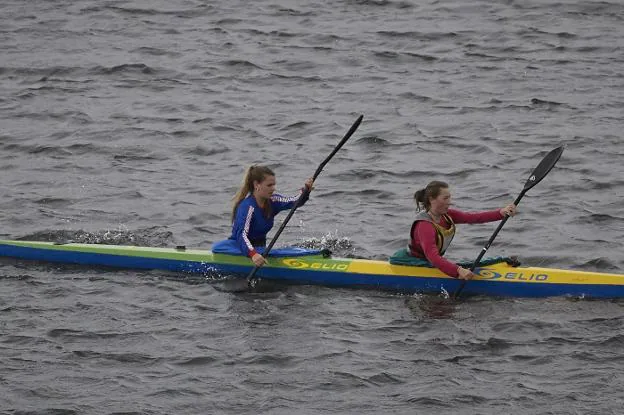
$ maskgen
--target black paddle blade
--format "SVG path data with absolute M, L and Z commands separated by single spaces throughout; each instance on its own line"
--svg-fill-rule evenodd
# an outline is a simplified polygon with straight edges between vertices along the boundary
M 557 162 L 561 156 L 564 150 L 564 145 L 554 149 L 548 153 L 540 163 L 534 170 L 531 175 L 526 182 L 524 187 L 524 191 L 527 191 L 533 187 L 537 184 L 550 172 Z

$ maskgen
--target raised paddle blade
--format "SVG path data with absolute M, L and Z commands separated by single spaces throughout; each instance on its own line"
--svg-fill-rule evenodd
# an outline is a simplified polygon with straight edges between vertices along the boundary
M 514 202 L 517 206 L 526 192 L 538 183 L 550 172 L 561 156 L 565 146 L 561 146 L 548 153 L 534 170 L 520 193 Z M 507 215 L 500 223 L 474 262 L 470 269 L 472 272 L 478 266 L 479 262 L 485 254 L 502 228 L 509 218 Z M 457 299 L 464 288 L 468 280 L 463 280 L 460 286 L 453 296 L 454 299 Z
M 555 165 L 561 156 L 564 150 L 564 145 L 556 148 L 549 152 L 534 170 L 531 175 L 526 182 L 523 190 L 526 191 L 530 189 L 540 182 L 552 169 Z
M 313 178 L 315 181 L 325 166 L 353 134 L 357 129 L 362 121 L 364 115 L 360 115 L 345 135 L 332 151 L 317 168 L 314 174 Z M 303 198 L 310 191 L 304 188 L 304 192 L 299 198 L 282 223 L 280 227 L 271 241 L 264 251 L 264 257 L 267 258 L 275 243 L 289 221 L 300 204 Z M 256 285 L 256 280 L 254 277 L 259 268 L 257 265 L 254 268 L 247 277 L 248 286 L 252 288 Z

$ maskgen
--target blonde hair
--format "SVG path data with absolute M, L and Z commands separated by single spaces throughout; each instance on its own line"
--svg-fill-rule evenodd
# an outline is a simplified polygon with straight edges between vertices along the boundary
M 240 204 L 249 194 L 253 194 L 254 188 L 254 182 L 261 182 L 268 176 L 275 176 L 274 172 L 269 168 L 265 166 L 251 165 L 246 170 L 244 174 L 241 186 L 233 198 L 232 221 L 233 223 L 235 219 L 237 209 Z
M 417 207 L 418 212 L 422 210 L 428 211 L 430 209 L 431 205 L 430 199 L 434 199 L 440 194 L 442 189 L 446 189 L 449 187 L 447 183 L 442 181 L 431 181 L 426 187 L 415 192 L 414 197 Z

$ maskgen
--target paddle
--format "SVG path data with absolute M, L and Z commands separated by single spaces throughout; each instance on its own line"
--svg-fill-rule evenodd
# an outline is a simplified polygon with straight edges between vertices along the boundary
M 534 170 L 526 182 L 524 187 L 514 202 L 517 206 L 525 193 L 539 183 L 553 168 L 563 153 L 564 147 L 561 146 L 549 152 Z M 473 272 L 487 251 L 502 228 L 509 218 L 507 215 L 500 223 L 470 268 Z M 463 280 L 459 288 L 454 295 L 454 299 L 457 299 L 465 286 L 468 280 Z
M 317 178 L 325 166 L 355 132 L 359 126 L 364 116 L 360 115 L 345 135 L 333 150 L 317 168 L 313 176 L 313 181 Z M 310 193 L 310 189 L 304 188 L 303 192 L 284 220 L 280 227 L 271 241 L 264 251 L 263 257 L 267 258 L 275 243 L 300 204 L 301 201 Z M 259 267 L 256 265 L 247 277 L 247 282 L 250 287 L 254 287 L 256 282 L 255 275 Z

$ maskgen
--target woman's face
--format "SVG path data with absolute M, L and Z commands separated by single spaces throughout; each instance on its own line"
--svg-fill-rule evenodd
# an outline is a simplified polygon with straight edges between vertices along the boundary
M 451 204 L 451 194 L 449 188 L 441 188 L 439 195 L 435 198 L 430 198 L 431 208 L 432 212 L 439 215 L 446 214 Z
M 274 192 L 276 184 L 276 180 L 275 176 L 268 175 L 260 182 L 254 182 L 254 195 L 264 200 L 270 199 Z

